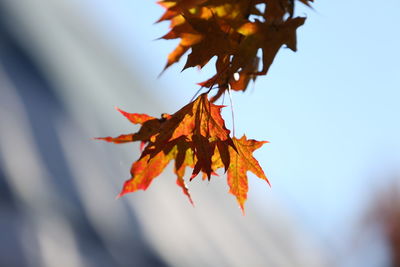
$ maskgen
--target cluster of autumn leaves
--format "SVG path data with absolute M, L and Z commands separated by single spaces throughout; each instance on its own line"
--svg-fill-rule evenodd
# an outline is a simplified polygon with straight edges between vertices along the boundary
M 180 38 L 180 44 L 169 54 L 166 68 L 179 61 L 182 56 L 190 49 L 190 53 L 183 69 L 196 66 L 201 68 L 207 64 L 211 58 L 216 57 L 216 74 L 206 81 L 199 84 L 207 88 L 216 85 L 218 89 L 212 100 L 214 102 L 227 90 L 245 91 L 250 80 L 255 80 L 257 76 L 266 74 L 278 51 L 283 45 L 296 52 L 296 29 L 305 22 L 305 17 L 293 17 L 295 4 L 295 0 L 165 0 L 158 3 L 167 9 L 158 22 L 165 21 L 170 21 L 170 31 L 161 38 L 169 40 Z M 259 71 L 259 49 L 262 53 L 262 67 Z M 308 6 L 314 0 L 297 0 Z
M 170 30 L 162 39 L 180 39 L 180 43 L 169 55 L 165 69 L 177 62 L 190 49 L 184 68 L 205 66 L 211 58 L 216 57 L 216 75 L 199 84 L 209 90 L 172 115 L 163 114 L 161 118 L 155 118 L 145 114 L 129 113 L 118 110 L 133 123 L 142 125 L 138 132 L 119 136 L 98 138 L 113 143 L 141 142 L 141 156 L 131 167 L 131 178 L 126 181 L 119 196 L 142 189 L 146 190 L 153 180 L 160 175 L 168 164 L 174 159 L 174 171 L 177 177 L 176 183 L 180 186 L 189 199 L 193 203 L 184 179 L 186 167 L 193 168 L 190 181 L 201 173 L 204 179 L 210 179 L 218 169 L 224 169 L 226 173 L 230 192 L 235 195 L 242 211 L 247 198 L 248 186 L 247 172 L 251 171 L 260 178 L 269 182 L 258 162 L 251 154 L 267 142 L 248 139 L 244 136 L 239 139 L 231 136 L 221 115 L 221 107 L 213 103 L 228 90 L 245 91 L 250 80 L 255 80 L 257 76 L 266 74 L 279 49 L 284 45 L 296 52 L 296 29 L 304 23 L 305 18 L 293 17 L 295 0 L 165 0 L 158 3 L 167 10 L 157 22 L 170 21 Z M 208 94 L 214 88 L 218 89 L 216 94 L 209 101 Z M 259 69 L 259 49 L 262 53 L 262 69 Z M 297 0 L 307 5 L 313 0 Z
M 128 113 L 118 110 L 133 123 L 141 125 L 139 132 L 135 133 L 113 137 L 98 138 L 109 142 L 122 143 L 140 141 L 143 149 L 140 158 L 132 165 L 131 172 L 132 178 L 125 182 L 120 196 L 140 189 L 145 190 L 149 186 L 153 179 L 160 175 L 171 160 L 175 159 L 174 170 L 177 177 L 176 183 L 180 186 L 189 199 L 193 203 L 184 179 L 186 167 L 193 168 L 190 180 L 194 178 L 201 172 L 204 179 L 210 179 L 211 175 L 216 175 L 216 170 L 223 167 L 228 175 L 228 183 L 230 187 L 230 192 L 235 195 L 242 209 L 247 196 L 248 187 L 247 182 L 247 171 L 251 171 L 259 177 L 269 182 L 257 161 L 252 155 L 253 151 L 262 146 L 265 142 L 260 142 L 253 140 L 249 140 L 244 136 L 240 139 L 230 138 L 230 132 L 226 127 L 223 119 L 220 114 L 222 106 L 215 105 L 208 100 L 207 94 L 202 94 L 194 101 L 188 104 L 173 115 L 163 114 L 160 119 L 143 114 Z

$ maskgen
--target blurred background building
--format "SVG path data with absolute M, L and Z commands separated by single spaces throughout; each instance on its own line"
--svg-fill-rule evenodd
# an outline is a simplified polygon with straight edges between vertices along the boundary
M 236 112 L 238 121 L 243 122 L 236 132 L 252 132 L 249 137 L 261 140 L 273 138 L 269 155 L 262 154 L 260 160 L 273 184 L 272 188 L 252 180 L 246 216 L 242 216 L 222 177 L 207 183 L 195 180 L 189 184 L 196 206 L 192 207 L 175 183 L 172 172 L 166 170 L 146 192 L 139 192 L 114 200 L 127 177 L 130 165 L 138 156 L 138 145 L 111 145 L 91 140 L 94 136 L 115 135 L 132 131 L 132 126 L 112 108 L 116 105 L 128 111 L 157 115 L 163 112 L 172 113 L 189 100 L 195 90 L 182 90 L 182 86 L 202 80 L 193 75 L 181 80 L 167 77 L 155 81 L 170 48 L 149 41 L 158 37 L 146 35 L 157 15 L 149 16 L 145 9 L 154 2 L 140 3 L 136 0 L 124 0 L 114 4 L 104 0 L 0 0 L 0 266 L 270 266 L 284 267 L 289 266 L 395 266 L 395 249 L 389 249 L 398 241 L 384 230 L 392 219 L 376 220 L 392 216 L 372 212 L 375 190 L 359 192 L 355 188 L 371 178 L 361 155 L 370 155 L 361 142 L 373 139 L 388 150 L 374 150 L 379 154 L 388 154 L 389 170 L 398 163 L 400 143 L 394 138 L 398 133 L 398 95 L 389 90 L 399 84 L 398 68 L 386 63 L 380 67 L 392 78 L 377 96 L 363 86 L 364 94 L 360 96 L 356 81 L 374 84 L 373 77 L 386 78 L 379 70 L 372 68 L 375 76 L 354 71 L 352 78 L 340 72 L 330 57 L 325 60 L 332 69 L 322 68 L 319 62 L 328 51 L 321 49 L 307 50 L 294 56 L 283 53 L 283 61 L 292 63 L 281 67 L 277 61 L 275 70 L 293 72 L 293 79 L 281 79 L 275 84 L 272 71 L 268 90 L 260 89 L 258 83 L 255 92 L 269 92 L 268 102 L 254 92 L 246 106 L 260 106 L 266 110 L 254 115 L 254 120 L 260 122 L 259 127 L 245 125 L 249 114 Z M 304 32 L 304 40 L 313 34 L 337 28 L 345 35 L 331 38 L 343 41 L 347 32 L 334 23 L 316 24 L 329 11 L 322 3 L 319 7 L 321 14 L 307 25 L 312 33 Z M 318 94 L 321 79 L 331 80 L 323 75 L 340 75 L 349 85 L 335 91 L 325 88 L 331 95 Z M 357 55 L 360 51 L 347 44 L 342 49 L 350 49 L 353 57 L 345 65 L 351 67 L 350 61 L 368 67 Z M 395 45 L 399 40 L 382 32 L 383 43 Z M 342 50 L 332 50 L 333 58 L 340 60 L 346 58 Z M 385 113 L 375 119 L 369 112 L 386 112 L 393 118 L 389 123 Z M 309 69 L 322 71 L 319 77 L 307 76 Z M 383 10 L 366 3 L 359 10 Z M 395 11 L 395 2 L 389 1 L 384 10 Z M 376 179 L 387 176 L 376 170 L 370 175 Z M 337 104 L 343 105 L 335 118 L 329 111 L 338 109 Z M 336 137 L 346 145 L 330 145 Z M 365 136 L 351 127 L 353 120 L 357 129 L 364 129 Z M 321 46 L 327 38 L 321 37 L 316 44 Z M 340 167 L 342 154 L 347 165 Z M 373 106 L 365 96 L 374 97 Z M 302 84 L 301 75 L 309 82 Z M 362 109 L 367 119 L 358 114 Z M 364 17 L 371 13 L 359 11 Z M 383 19 L 379 22 L 394 26 Z M 295 84 L 299 89 L 288 90 Z M 397 17 L 386 15 L 385 20 Z M 390 59 L 400 58 L 395 53 Z M 236 106 L 245 107 L 245 101 Z M 329 10 L 338 11 L 330 5 Z M 299 102 L 307 104 L 295 106 Z

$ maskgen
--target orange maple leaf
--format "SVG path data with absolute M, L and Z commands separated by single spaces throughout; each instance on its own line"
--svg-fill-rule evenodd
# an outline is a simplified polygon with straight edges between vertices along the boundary
M 244 134 L 241 139 L 232 138 L 237 150 L 230 149 L 230 164 L 227 172 L 227 176 L 228 184 L 230 188 L 229 192 L 235 196 L 239 205 L 244 213 L 244 204 L 247 199 L 248 183 L 247 172 L 250 171 L 260 178 L 266 181 L 270 186 L 270 183 L 261 167 L 256 159 L 252 155 L 255 150 L 259 148 L 268 141 L 258 141 L 251 139 L 247 139 Z

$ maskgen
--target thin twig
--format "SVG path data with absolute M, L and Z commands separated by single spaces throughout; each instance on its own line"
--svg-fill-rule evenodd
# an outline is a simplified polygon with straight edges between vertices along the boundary
M 193 102 L 193 101 L 204 87 L 205 86 L 201 86 L 197 91 L 192 98 L 189 103 Z
M 234 113 L 234 106 L 231 94 L 231 89 L 229 83 L 228 85 L 228 93 L 231 105 L 231 109 L 232 121 L 232 132 L 234 138 L 235 136 L 235 130 Z

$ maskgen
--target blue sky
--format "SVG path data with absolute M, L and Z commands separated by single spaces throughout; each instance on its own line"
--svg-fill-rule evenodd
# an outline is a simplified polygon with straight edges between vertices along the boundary
M 400 34 L 398 18 L 400 4 L 399 0 L 375 1 L 317 1 L 312 9 L 299 8 L 296 14 L 308 16 L 306 23 L 298 31 L 298 53 L 285 49 L 280 51 L 267 76 L 260 77 L 247 93 L 234 93 L 235 127 L 236 135 L 240 137 L 244 132 L 249 138 L 271 141 L 256 153 L 272 184 L 272 189 L 267 188 L 265 183 L 250 175 L 250 199 L 259 203 L 261 210 L 268 200 L 267 194 L 272 194 L 299 218 L 304 227 L 308 227 L 324 238 L 337 242 L 333 229 L 346 232 L 364 211 L 364 204 L 371 203 L 374 190 L 381 187 L 396 172 L 400 172 L 400 90 Z M 184 60 L 166 71 L 160 79 L 156 78 L 166 62 L 166 56 L 177 43 L 173 41 L 152 41 L 167 32 L 167 24 L 153 24 L 164 11 L 152 1 L 124 0 L 117 1 L 99 0 L 87 0 L 85 4 L 111 41 L 133 68 L 141 72 L 156 89 L 154 93 L 161 99 L 169 99 L 170 113 L 174 112 L 189 101 L 198 88 L 195 83 L 211 77 L 212 66 L 200 72 L 194 68 L 180 73 Z M 225 110 L 226 123 L 231 124 L 229 107 Z

